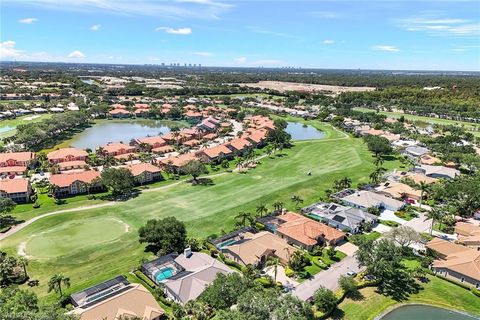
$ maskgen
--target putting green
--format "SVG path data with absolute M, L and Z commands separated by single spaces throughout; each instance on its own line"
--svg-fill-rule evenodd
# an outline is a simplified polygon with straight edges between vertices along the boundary
M 119 219 L 111 217 L 96 217 L 85 220 L 73 220 L 44 232 L 31 236 L 25 246 L 25 251 L 26 255 L 34 259 L 45 259 L 67 255 L 80 251 L 88 251 L 97 246 L 118 241 L 121 236 L 128 232 L 129 226 Z

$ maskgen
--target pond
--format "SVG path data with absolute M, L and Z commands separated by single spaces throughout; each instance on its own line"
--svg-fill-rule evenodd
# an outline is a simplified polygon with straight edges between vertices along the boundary
M 0 134 L 3 133 L 5 133 L 11 131 L 15 129 L 15 127 L 7 126 L 3 126 L 1 127 L 0 128 Z
M 94 80 L 90 79 L 82 79 L 81 81 L 86 84 L 92 85 L 94 84 Z
M 379 319 L 384 320 L 468 320 L 479 319 L 468 315 L 456 312 L 441 308 L 425 305 L 406 305 L 395 309 L 388 313 L 384 316 Z
M 321 139 L 325 137 L 325 133 L 309 125 L 305 126 L 301 123 L 295 122 L 289 122 L 285 131 L 292 135 L 292 140 L 304 140 Z
M 106 120 L 98 123 L 78 134 L 73 137 L 70 144 L 71 146 L 84 149 L 89 148 L 93 150 L 99 146 L 104 145 L 110 142 L 123 142 L 128 144 L 132 139 L 141 138 L 148 136 L 154 136 L 168 133 L 172 127 L 186 127 L 185 123 L 181 122 L 162 120 Z

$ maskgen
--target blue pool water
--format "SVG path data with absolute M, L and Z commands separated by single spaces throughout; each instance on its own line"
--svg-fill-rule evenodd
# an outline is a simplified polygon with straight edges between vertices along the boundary
M 157 281 L 158 282 L 162 281 L 171 277 L 174 275 L 174 269 L 171 267 L 167 267 L 158 271 L 154 276 Z
M 223 248 L 227 246 L 235 244 L 238 241 L 234 239 L 230 239 L 232 240 L 228 240 L 219 244 L 218 246 L 219 248 Z

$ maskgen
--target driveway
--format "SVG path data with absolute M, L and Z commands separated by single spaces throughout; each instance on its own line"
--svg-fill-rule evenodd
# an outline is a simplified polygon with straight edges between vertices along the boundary
M 300 284 L 296 281 L 286 276 L 284 267 L 278 264 L 277 269 L 277 274 L 276 281 L 281 283 L 285 286 L 290 287 L 294 287 Z M 265 273 L 273 278 L 272 279 L 274 278 L 274 268 L 273 266 L 269 266 L 264 269 Z
M 302 300 L 307 300 L 313 297 L 315 291 L 321 286 L 323 286 L 331 290 L 336 290 L 338 287 L 338 280 L 340 276 L 345 274 L 349 271 L 353 271 L 358 272 L 360 269 L 354 256 L 347 256 L 341 261 L 333 265 L 327 270 L 322 271 L 315 275 L 312 279 L 304 281 L 297 286 L 291 293 Z
M 406 220 L 400 218 L 395 215 L 393 211 L 389 210 L 385 210 L 382 212 L 381 213 L 379 218 L 382 220 L 387 220 L 394 221 L 402 225 L 406 223 Z
M 431 220 L 426 218 L 423 213 L 419 213 L 419 216 L 411 220 L 406 222 L 404 225 L 412 228 L 416 231 L 421 233 L 424 232 L 429 232 L 431 227 Z
M 372 231 L 374 231 L 378 232 L 382 234 L 389 232 L 389 231 L 393 228 L 382 224 L 379 224 L 373 228 Z
M 348 256 L 353 256 L 358 249 L 359 248 L 355 245 L 349 242 L 345 242 L 335 248 L 338 250 L 344 253 Z

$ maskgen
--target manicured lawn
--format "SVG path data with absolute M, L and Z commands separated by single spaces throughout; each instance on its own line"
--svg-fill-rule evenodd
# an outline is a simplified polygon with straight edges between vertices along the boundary
M 294 147 L 283 151 L 284 155 L 263 158 L 259 166 L 246 174 L 230 173 L 219 175 L 213 178 L 214 186 L 195 186 L 182 182 L 166 188 L 147 190 L 136 198 L 107 207 L 59 214 L 41 219 L 1 242 L 0 247 L 11 254 L 16 254 L 20 244 L 24 243 L 25 251 L 32 256 L 45 257 L 54 250 L 57 256 L 40 259 L 32 258 L 28 269 L 32 278 L 40 280 L 40 286 L 34 289 L 41 296 L 46 295 L 47 281 L 55 273 L 61 273 L 70 277 L 72 286 L 68 291 L 72 292 L 120 274 L 124 274 L 139 264 L 141 258 L 152 258 L 152 254 L 144 252 L 144 246 L 139 244 L 137 230 L 149 219 L 173 216 L 185 222 L 190 237 L 203 237 L 231 230 L 235 225 L 234 216 L 240 211 L 254 212 L 257 205 L 265 203 L 271 208 L 272 202 L 283 201 L 288 210 L 297 210 L 290 199 L 293 194 L 298 195 L 304 200 L 302 206 L 318 201 L 320 194 L 332 185 L 334 180 L 345 176 L 351 178 L 354 186 L 360 182 L 367 182 L 369 173 L 374 169 L 372 157 L 360 139 L 342 138 L 342 133 L 335 133 L 328 125 L 318 124 L 326 131 L 330 131 L 332 139 L 309 141 L 296 143 Z M 129 232 L 121 234 L 110 230 L 106 236 L 94 239 L 95 245 L 86 240 L 93 233 L 103 233 L 103 227 L 97 225 L 94 218 L 117 219 L 129 226 Z M 49 247 L 32 245 L 30 239 L 43 232 L 42 242 L 51 242 Z M 70 223 L 76 227 L 74 236 L 70 239 L 68 227 L 60 227 Z M 398 168 L 399 162 L 394 161 L 384 163 L 388 169 Z M 92 228 L 80 228 L 83 223 Z M 58 231 L 48 233 L 53 227 Z M 306 175 L 310 170 L 313 175 Z
M 17 126 L 23 124 L 27 124 L 39 122 L 52 116 L 51 114 L 43 114 L 36 117 L 38 115 L 28 115 L 17 117 L 14 119 L 8 119 L 0 121 L 0 138 L 4 138 L 9 137 L 15 134 Z M 27 119 L 33 118 L 31 117 L 35 117 L 34 119 L 28 120 Z
M 452 309 L 469 312 L 473 315 L 480 315 L 480 299 L 469 291 L 446 281 L 433 276 L 429 276 L 430 282 L 423 285 L 423 289 L 419 293 L 410 295 L 406 301 L 399 302 L 376 292 L 374 288 L 366 288 L 359 290 L 364 298 L 357 300 L 345 299 L 339 306 L 340 312 L 335 312 L 339 319 L 352 320 L 367 320 L 372 319 L 394 306 L 403 303 L 422 303 Z

